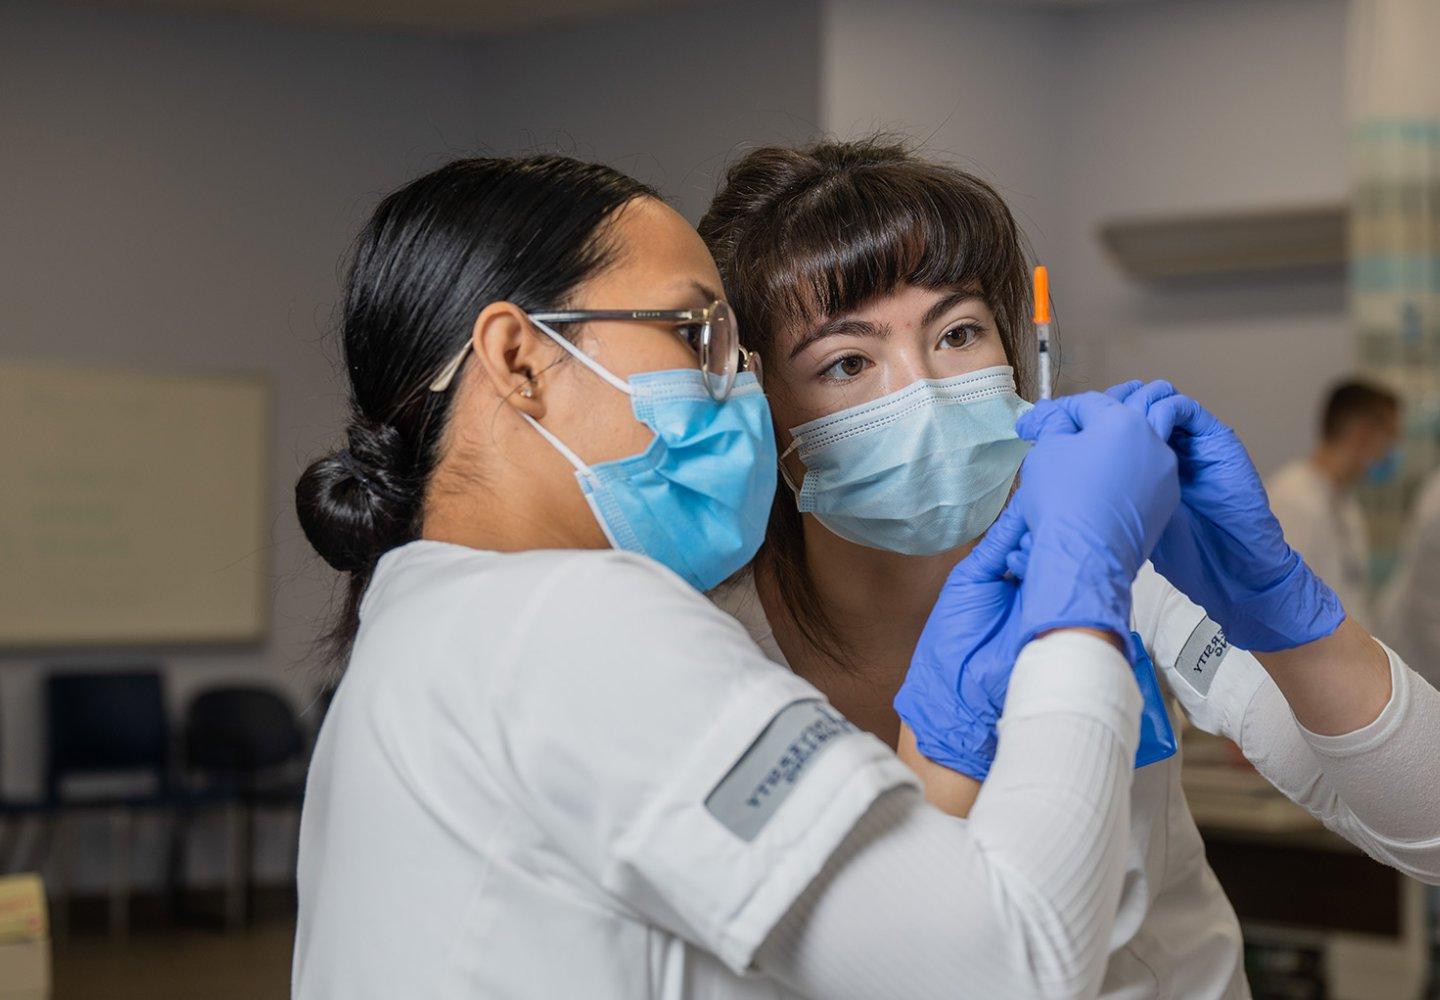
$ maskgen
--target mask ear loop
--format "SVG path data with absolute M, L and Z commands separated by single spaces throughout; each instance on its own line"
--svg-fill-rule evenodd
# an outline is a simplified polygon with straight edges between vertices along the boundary
M 633 395 L 633 391 L 626 381 L 613 374 L 567 339 L 543 322 L 527 316 L 533 324 L 584 365 L 616 389 L 628 395 Z
M 593 478 L 593 470 L 556 436 L 528 414 L 521 412 L 521 416 L 534 429 L 581 474 Z
M 792 440 L 792 443 L 780 455 L 777 460 L 780 475 L 785 483 L 790 489 L 798 501 L 800 490 L 795 484 L 785 465 L 785 460 L 791 453 L 795 451 L 798 445 L 797 441 Z

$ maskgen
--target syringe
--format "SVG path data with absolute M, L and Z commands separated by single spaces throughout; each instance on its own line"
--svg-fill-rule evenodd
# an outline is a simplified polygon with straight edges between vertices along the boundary
M 1039 399 L 1051 399 L 1051 376 L 1050 337 L 1052 317 L 1047 268 L 1042 265 L 1035 267 L 1033 282 L 1034 308 L 1033 320 L 1036 325 L 1038 344 L 1039 378 Z

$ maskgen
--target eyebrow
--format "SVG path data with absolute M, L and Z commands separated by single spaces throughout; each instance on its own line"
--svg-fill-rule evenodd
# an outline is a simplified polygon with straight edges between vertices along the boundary
M 884 339 L 890 335 L 891 327 L 887 324 L 876 324 L 868 321 L 843 316 L 830 319 L 800 338 L 789 354 L 789 360 L 793 360 L 814 343 L 832 336 L 845 335 Z
M 789 354 L 789 360 L 793 360 L 815 342 L 832 336 L 843 335 L 883 338 L 890 336 L 891 328 L 887 325 L 880 325 L 851 317 L 842 316 L 828 320 L 800 338 Z M 921 327 L 928 327 L 957 305 L 968 300 L 974 299 L 983 301 L 983 296 L 976 290 L 969 288 L 953 291 L 942 297 L 929 308 L 921 320 Z
M 921 325 L 927 327 L 939 320 L 943 315 L 957 305 L 971 299 L 983 301 L 983 295 L 972 289 L 961 289 L 952 292 L 943 297 L 933 304 L 923 317 Z
M 690 289 L 694 291 L 703 297 L 704 302 L 708 305 L 713 302 L 723 300 L 723 296 L 708 286 L 697 280 L 691 279 L 688 284 Z

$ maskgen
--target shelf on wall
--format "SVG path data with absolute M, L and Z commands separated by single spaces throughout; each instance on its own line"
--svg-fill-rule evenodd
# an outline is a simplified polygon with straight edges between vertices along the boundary
M 1132 278 L 1147 280 L 1187 276 L 1238 274 L 1344 264 L 1346 255 L 1348 205 L 1338 202 L 1333 203 L 1240 211 L 1146 216 L 1113 220 L 1100 225 L 1099 238 L 1113 260 Z

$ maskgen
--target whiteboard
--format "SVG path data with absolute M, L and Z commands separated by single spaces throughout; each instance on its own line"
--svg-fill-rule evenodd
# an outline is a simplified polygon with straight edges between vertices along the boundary
M 145 374 L 0 362 L 0 646 L 249 642 L 265 635 L 268 603 L 263 569 L 267 390 L 260 377 Z

